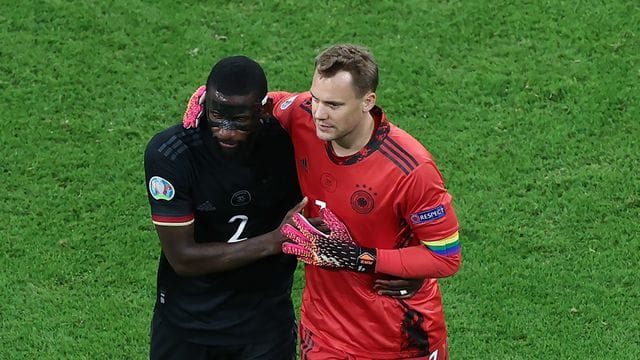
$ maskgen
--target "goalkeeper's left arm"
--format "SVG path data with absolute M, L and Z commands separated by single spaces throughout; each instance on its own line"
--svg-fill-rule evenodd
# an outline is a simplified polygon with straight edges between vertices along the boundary
M 327 208 L 322 208 L 320 217 L 329 229 L 329 233 L 325 234 L 313 226 L 300 213 L 293 216 L 294 226 L 288 224 L 282 227 L 282 233 L 292 241 L 283 244 L 283 253 L 295 255 L 303 262 L 313 265 L 348 269 L 353 271 L 371 273 L 382 273 L 405 278 L 437 278 L 450 276 L 457 272 L 461 263 L 460 250 L 457 232 L 441 240 L 424 242 L 420 245 L 398 249 L 381 249 L 360 247 L 352 239 L 345 225 Z

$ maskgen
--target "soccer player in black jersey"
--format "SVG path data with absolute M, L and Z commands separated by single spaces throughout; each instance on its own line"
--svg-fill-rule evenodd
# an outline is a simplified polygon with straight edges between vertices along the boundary
M 208 78 L 203 99 L 203 110 L 196 123 L 175 125 L 154 136 L 147 146 L 144 162 L 152 218 L 160 240 L 161 250 L 157 279 L 157 294 L 152 323 L 150 354 L 151 359 L 295 359 L 296 329 L 291 293 L 296 258 L 281 253 L 281 244 L 286 238 L 278 230 L 292 215 L 303 207 L 295 171 L 291 142 L 278 123 L 270 117 L 266 104 L 267 80 L 262 68 L 254 60 L 241 56 L 223 58 L 213 68 Z

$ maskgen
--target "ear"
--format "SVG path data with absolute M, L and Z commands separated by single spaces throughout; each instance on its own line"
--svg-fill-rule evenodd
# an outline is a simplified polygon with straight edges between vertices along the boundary
M 368 92 L 363 98 L 363 112 L 368 112 L 375 106 L 376 100 L 376 94 L 373 92 Z
M 273 98 L 269 97 L 267 97 L 265 104 L 261 106 L 261 110 L 260 117 L 264 119 L 268 119 L 268 118 L 272 117 L 273 103 Z

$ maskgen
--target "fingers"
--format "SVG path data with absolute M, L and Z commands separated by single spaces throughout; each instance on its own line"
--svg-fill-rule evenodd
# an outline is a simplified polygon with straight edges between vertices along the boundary
M 301 212 L 302 210 L 306 205 L 308 201 L 308 198 L 305 196 L 302 200 L 291 209 L 289 211 L 287 214 L 287 217 L 290 217 L 297 213 Z
M 281 223 L 281 226 L 287 223 L 292 223 L 292 217 L 295 215 L 300 213 L 306 205 L 308 201 L 308 197 L 304 197 L 303 199 L 287 212 Z
M 400 279 L 376 279 L 374 282 L 374 288 L 378 287 L 393 290 L 397 290 L 402 289 L 408 287 L 408 282 L 404 280 Z
M 304 247 L 298 244 L 289 242 L 286 242 L 282 244 L 282 252 L 286 254 L 297 256 L 297 257 L 307 259 L 307 258 L 311 259 L 311 255 L 308 250 Z
M 424 280 L 422 279 L 375 279 L 373 289 L 379 294 L 377 295 L 388 296 L 399 299 L 403 299 L 410 298 L 418 292 Z
M 291 240 L 298 245 L 303 247 L 307 247 L 311 246 L 312 242 L 308 237 L 295 227 L 289 224 L 285 224 L 281 227 L 280 231 L 284 236 Z
M 203 100 L 205 96 L 206 92 L 206 86 L 202 86 L 198 88 L 190 98 L 188 102 L 187 108 L 183 116 L 183 128 L 193 128 L 197 126 L 197 120 L 200 116 L 202 112 L 202 108 Z
M 317 266 L 321 265 L 320 264 L 319 261 L 315 260 L 313 256 L 309 254 L 302 254 L 304 255 L 300 255 L 296 258 L 300 261 L 306 264 Z
M 409 290 L 403 289 L 378 289 L 377 288 L 376 293 L 381 296 L 387 296 L 399 299 L 404 299 L 409 298 L 415 295 L 416 291 Z
M 325 234 L 329 234 L 330 230 L 328 226 L 323 222 L 321 218 L 307 218 L 307 221 L 314 227 L 321 232 Z
M 377 294 L 381 296 L 387 296 L 398 299 L 406 299 L 411 297 L 416 294 L 414 293 L 416 292 L 410 292 L 406 290 L 402 289 L 400 290 L 377 290 Z
M 345 224 L 338 219 L 336 215 L 331 212 L 328 208 L 322 208 L 320 211 L 321 217 L 323 221 L 330 230 L 333 238 L 335 238 L 347 241 L 351 241 L 351 237 Z
M 326 237 L 328 236 L 316 228 L 311 224 L 307 218 L 298 213 L 293 215 L 292 220 L 296 226 L 301 232 L 307 236 L 311 237 L 313 236 Z

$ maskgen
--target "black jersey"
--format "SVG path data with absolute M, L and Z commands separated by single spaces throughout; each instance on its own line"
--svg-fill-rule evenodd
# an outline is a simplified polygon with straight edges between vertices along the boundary
M 256 236 L 276 229 L 285 215 L 301 198 L 294 166 L 293 151 L 289 137 L 277 122 L 271 120 L 259 125 L 250 154 L 243 158 L 231 158 L 224 155 L 216 147 L 210 130 L 205 124 L 191 130 L 176 125 L 156 135 L 148 144 L 145 154 L 145 171 L 153 223 L 161 225 L 176 226 L 194 223 L 196 242 L 233 242 Z M 272 256 L 234 270 L 200 276 L 181 276 L 177 275 L 161 251 L 157 282 L 156 311 L 190 341 L 212 345 L 239 344 L 290 335 L 294 318 L 291 296 L 295 258 L 286 255 Z

